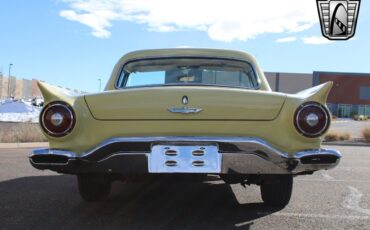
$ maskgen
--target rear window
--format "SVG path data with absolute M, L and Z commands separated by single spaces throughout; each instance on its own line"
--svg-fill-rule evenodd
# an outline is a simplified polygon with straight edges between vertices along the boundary
M 258 80 L 254 70 L 251 65 L 247 62 L 235 60 L 223 59 L 191 58 L 160 58 L 156 59 L 149 59 L 133 61 L 126 63 L 118 79 L 117 87 L 122 88 L 139 87 L 156 86 L 179 85 L 205 85 L 231 87 L 254 88 L 258 88 Z

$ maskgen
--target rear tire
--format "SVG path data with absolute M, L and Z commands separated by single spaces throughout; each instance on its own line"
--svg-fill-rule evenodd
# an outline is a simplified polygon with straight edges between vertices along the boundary
M 111 180 L 110 180 L 102 175 L 91 175 L 88 174 L 84 175 L 77 175 L 79 193 L 83 199 L 84 200 L 88 202 L 92 202 L 103 201 L 109 196 L 111 188 Z
M 293 184 L 293 176 L 291 175 L 271 175 L 262 181 L 260 188 L 261 192 L 261 196 L 264 203 L 270 206 L 279 207 L 285 207 L 289 202 L 291 197 Z

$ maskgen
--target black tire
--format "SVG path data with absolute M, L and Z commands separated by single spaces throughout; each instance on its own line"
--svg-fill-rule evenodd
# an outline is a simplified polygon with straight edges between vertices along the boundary
M 293 176 L 289 175 L 272 175 L 264 179 L 260 187 L 262 199 L 264 203 L 270 206 L 279 207 L 285 207 L 289 202 L 291 197 L 293 185 Z
M 88 175 L 77 175 L 79 193 L 83 199 L 84 200 L 88 202 L 92 202 L 103 201 L 109 196 L 111 188 L 111 180 L 101 175 L 90 175 L 86 174 Z

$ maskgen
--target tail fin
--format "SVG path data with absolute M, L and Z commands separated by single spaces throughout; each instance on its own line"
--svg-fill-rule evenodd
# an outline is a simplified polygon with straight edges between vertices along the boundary
M 301 91 L 295 94 L 296 97 L 312 101 L 321 102 L 319 103 L 325 104 L 330 91 L 333 85 L 333 82 L 330 81 L 308 89 Z
M 60 100 L 64 101 L 68 103 L 72 103 L 73 102 L 75 97 L 79 95 L 71 91 L 69 91 L 60 87 L 58 87 L 48 84 L 44 82 L 39 81 L 37 84 L 44 98 L 45 104 L 46 104 L 52 101 Z

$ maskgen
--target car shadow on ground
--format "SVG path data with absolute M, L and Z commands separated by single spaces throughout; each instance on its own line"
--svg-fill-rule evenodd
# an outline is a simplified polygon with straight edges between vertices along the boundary
M 70 229 L 230 229 L 234 228 L 247 229 L 253 225 L 253 221 L 264 216 L 280 210 L 270 208 L 261 203 L 253 203 L 239 204 L 230 186 L 223 183 L 217 178 L 211 177 L 202 180 L 179 176 L 158 178 L 138 183 L 114 183 L 112 193 L 107 201 L 96 203 L 86 203 L 81 200 L 77 190 L 75 176 L 60 175 L 62 176 L 48 176 L 26 177 L 0 182 L 0 229 L 26 228 L 37 229 L 53 229 L 57 228 Z

